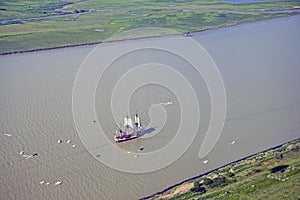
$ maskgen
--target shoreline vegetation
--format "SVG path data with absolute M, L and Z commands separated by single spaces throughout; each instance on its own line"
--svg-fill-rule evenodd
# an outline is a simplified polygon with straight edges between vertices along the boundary
M 174 31 L 183 35 L 188 32 L 192 33 L 241 24 L 300 14 L 300 4 L 298 0 L 273 1 L 265 1 L 246 3 L 232 3 L 213 0 L 214 1 L 205 0 L 201 1 L 193 0 L 187 2 L 166 0 L 167 1 L 150 0 L 146 2 L 133 0 L 123 1 L 102 1 L 98 0 L 90 1 L 83 0 L 65 1 L 49 0 L 51 1 L 42 0 L 40 1 L 2 1 L 0 4 L 0 55 L 12 54 L 81 46 L 99 44 L 103 42 L 113 42 L 106 39 L 124 31 L 137 28 L 156 27 L 167 28 L 171 32 L 164 32 L 153 35 L 136 35 L 129 39 L 135 39 L 174 35 Z M 121 41 L 125 39 L 119 40 L 117 39 L 113 41 Z
M 91 42 L 87 43 L 73 44 L 61 46 L 49 47 L 41 48 L 26 50 L 15 51 L 7 52 L 3 52 L 5 53 L 0 52 L 0 56 L 10 55 L 17 54 L 30 53 L 43 51 L 59 49 L 71 48 L 76 47 L 80 47 L 96 45 L 104 43 L 117 42 L 128 41 L 132 40 L 147 39 L 160 37 L 177 36 L 181 35 L 184 36 L 191 36 L 198 33 L 210 30 L 213 30 L 225 28 L 235 26 L 241 25 L 248 24 L 265 21 L 275 19 L 289 17 L 293 15 L 287 15 L 289 16 L 284 16 L 273 18 L 255 21 L 237 23 L 230 25 L 224 25 L 216 27 L 209 28 L 192 32 L 188 32 L 180 34 L 177 33 L 161 34 L 146 36 L 140 36 L 124 39 L 106 40 L 98 42 Z
M 185 199 L 255 199 L 285 199 L 300 199 L 300 138 L 294 140 L 234 161 L 230 163 L 175 184 L 161 191 L 146 197 L 141 198 L 141 200 L 151 199 L 156 200 L 161 200 L 170 199 L 174 200 Z

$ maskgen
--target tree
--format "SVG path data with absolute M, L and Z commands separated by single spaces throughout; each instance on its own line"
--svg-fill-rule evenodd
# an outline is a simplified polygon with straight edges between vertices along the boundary
M 229 184 L 228 178 L 227 180 L 225 177 L 219 176 L 221 177 L 218 177 L 212 180 L 212 182 L 213 183 L 209 184 L 210 189 L 211 188 L 225 186 Z
M 205 178 L 203 181 L 204 186 L 205 185 L 209 185 L 213 183 L 213 181 L 209 178 Z
M 198 181 L 194 181 L 194 188 L 199 188 L 200 187 L 200 183 Z
M 228 172 L 226 175 L 226 176 L 231 177 L 233 177 L 235 174 L 231 172 Z
M 204 194 L 206 191 L 205 187 L 201 187 L 201 186 L 197 188 L 195 188 L 195 187 L 190 189 L 191 192 L 196 193 L 196 192 L 199 193 Z

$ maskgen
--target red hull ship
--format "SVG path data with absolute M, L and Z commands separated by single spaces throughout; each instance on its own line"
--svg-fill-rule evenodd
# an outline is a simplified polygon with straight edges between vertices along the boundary
M 124 118 L 124 121 L 119 130 L 117 130 L 115 136 L 114 135 L 114 140 L 117 142 L 122 142 L 138 138 L 141 134 L 143 129 L 140 123 L 140 120 L 138 114 L 136 114 L 134 118 L 134 124 L 132 123 L 132 119 L 129 117 L 128 116 Z

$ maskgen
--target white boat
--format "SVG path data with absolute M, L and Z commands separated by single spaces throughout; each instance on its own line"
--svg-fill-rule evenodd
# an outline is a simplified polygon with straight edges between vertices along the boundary
M 26 159 L 28 159 L 34 156 L 32 155 L 24 155 L 22 156 Z
M 5 132 L 4 131 L 4 136 L 12 137 L 12 135 Z
M 171 100 L 170 102 L 166 102 L 165 105 L 172 105 L 172 104 Z
M 53 185 L 61 185 L 62 183 L 62 181 L 58 181 Z

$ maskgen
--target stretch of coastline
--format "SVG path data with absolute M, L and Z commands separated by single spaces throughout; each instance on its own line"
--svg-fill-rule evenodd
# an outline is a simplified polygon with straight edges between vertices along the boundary
M 88 46 L 92 46 L 104 43 L 117 42 L 119 42 L 129 40 L 135 40 L 151 38 L 174 36 L 178 36 L 181 34 L 164 34 L 162 35 L 141 37 L 139 37 L 134 38 L 117 40 L 107 41 L 102 41 L 85 43 L 73 44 L 60 46 L 40 48 L 27 50 L 13 51 L 2 53 L 0 53 L 0 55 L 9 55 L 25 53 L 35 52 L 51 50 L 68 48 L 81 47 Z M 283 17 L 278 17 L 274 18 L 257 20 L 258 21 L 240 22 L 236 22 L 232 24 L 223 25 L 214 27 L 207 28 L 197 31 L 192 32 L 188 32 L 189 36 L 210 30 L 215 30 L 224 28 L 229 27 L 242 25 L 247 24 L 256 23 L 266 21 L 274 20 L 282 18 L 288 18 L 292 16 L 281 16 Z M 293 15 L 299 15 L 299 11 L 292 11 L 296 13 Z M 185 33 L 181 35 L 185 35 L 187 33 Z
M 166 194 L 166 193 L 170 192 L 176 188 L 181 186 L 186 183 L 194 181 L 205 176 L 213 173 L 217 173 L 218 170 L 223 170 L 229 166 L 234 167 L 235 164 L 240 164 L 242 160 L 243 161 L 248 160 L 246 159 L 252 158 L 258 155 L 263 155 L 261 154 L 267 153 L 267 154 L 277 150 L 283 147 L 285 147 L 291 144 L 297 143 L 298 146 L 300 143 L 300 138 L 293 140 L 276 146 L 262 151 L 256 153 L 242 158 L 231 162 L 222 166 L 219 167 L 193 177 L 187 179 L 175 184 L 168 187 L 161 191 L 157 192 L 145 197 L 140 198 L 140 200 L 152 199 L 153 198 L 161 199 L 161 196 L 163 200 L 164 199 L 162 195 Z M 180 192 L 182 193 L 176 194 L 175 192 L 175 195 L 178 195 L 187 192 L 189 192 L 189 190 L 185 191 Z M 168 198 L 175 197 L 173 196 L 168 196 Z M 297 145 L 297 150 L 299 150 L 299 148 Z M 276 154 L 274 157 L 275 158 Z

